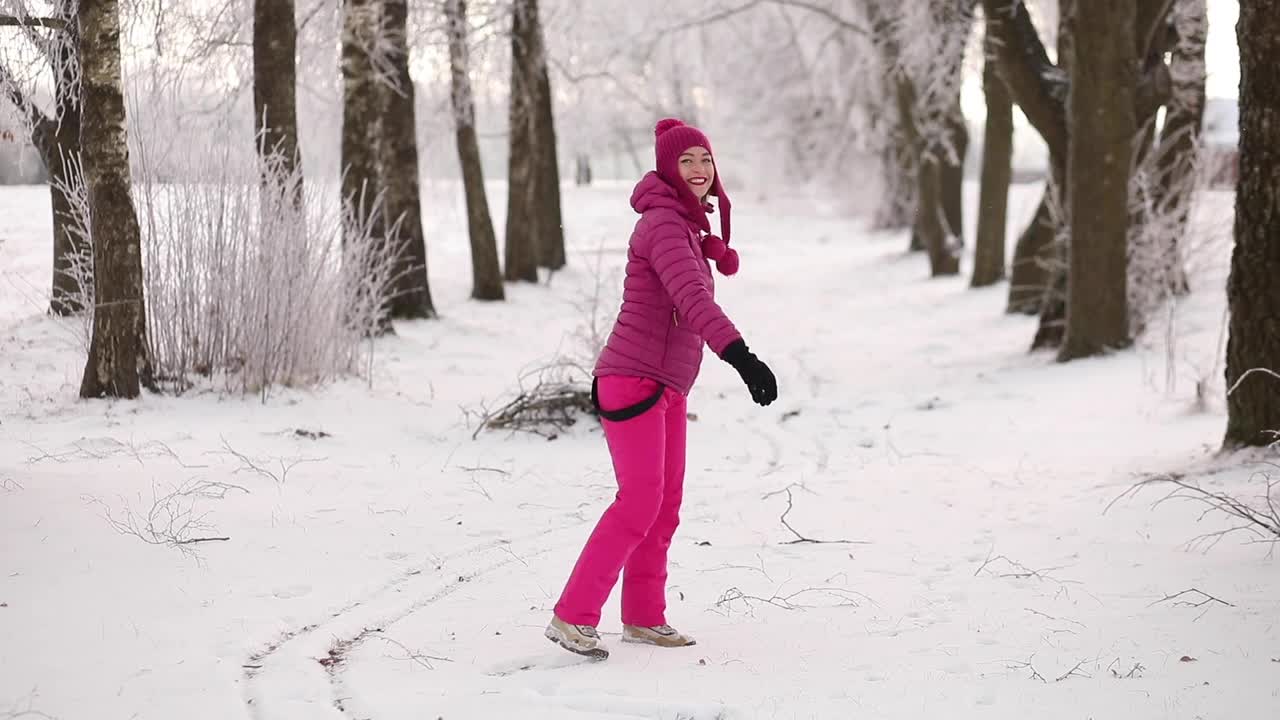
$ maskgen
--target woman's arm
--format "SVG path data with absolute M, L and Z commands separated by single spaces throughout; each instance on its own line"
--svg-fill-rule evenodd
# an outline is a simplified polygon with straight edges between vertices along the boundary
M 716 354 L 720 355 L 728 345 L 741 338 L 740 333 L 714 299 L 705 277 L 701 259 L 696 254 L 688 239 L 688 232 L 682 222 L 659 220 L 651 230 L 653 240 L 649 248 L 648 259 L 687 326 L 699 335 Z

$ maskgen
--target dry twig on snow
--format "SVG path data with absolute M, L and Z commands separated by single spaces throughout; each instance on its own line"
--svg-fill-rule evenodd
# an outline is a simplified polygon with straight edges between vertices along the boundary
M 1255 473 L 1254 478 L 1261 477 L 1265 485 L 1260 496 L 1250 499 L 1233 496 L 1223 491 L 1208 490 L 1179 474 L 1167 474 L 1150 477 L 1132 486 L 1109 504 L 1107 510 L 1122 498 L 1135 495 L 1146 487 L 1157 485 L 1168 485 L 1173 487 L 1168 494 L 1154 503 L 1153 507 L 1174 499 L 1190 500 L 1207 506 L 1198 519 L 1202 520 L 1211 513 L 1220 513 L 1240 522 L 1232 527 L 1199 536 L 1188 542 L 1188 547 L 1203 544 L 1206 551 L 1226 536 L 1239 532 L 1251 533 L 1259 538 L 1255 541 L 1275 544 L 1280 543 L 1280 482 L 1265 473 Z M 1280 465 L 1273 463 L 1265 463 L 1279 470 Z
M 837 599 L 833 607 L 860 607 L 858 600 L 870 601 L 869 597 L 861 593 L 840 588 L 820 587 L 803 589 L 784 595 L 776 591 L 769 597 L 748 594 L 736 587 L 732 587 L 725 591 L 715 603 L 715 607 L 729 609 L 733 603 L 741 601 L 750 608 L 753 602 L 763 603 L 787 611 L 818 607 L 817 605 L 799 603 L 794 601 L 803 594 L 820 593 Z
M 788 541 L 782 544 L 872 544 L 868 541 L 858 541 L 845 539 L 825 540 L 813 539 L 801 534 L 787 521 L 787 517 L 794 508 L 794 499 L 791 491 L 794 486 L 804 489 L 803 485 L 793 483 L 784 489 L 766 494 L 762 499 L 766 499 L 779 494 L 785 493 L 787 498 L 787 506 L 780 517 L 780 521 L 791 533 L 795 535 L 796 539 Z
M 233 474 L 245 471 L 249 471 L 271 479 L 278 484 L 282 484 L 287 480 L 289 472 L 299 464 L 319 462 L 325 458 L 286 458 L 280 457 L 269 458 L 279 465 L 279 475 L 262 465 L 262 461 L 258 461 L 234 449 L 225 438 L 221 438 L 224 449 L 223 453 L 231 455 L 239 460 L 242 465 Z
M 572 379 L 556 365 L 535 369 L 520 379 L 520 387 L 514 397 L 492 412 L 483 407 L 478 413 L 480 421 L 472 436 L 474 440 L 482 430 L 506 430 L 528 432 L 552 439 L 575 424 L 582 415 L 595 416 L 595 410 L 591 400 L 589 387 Z
M 88 502 L 101 506 L 105 519 L 120 534 L 135 537 L 149 544 L 176 548 L 189 555 L 194 554 L 193 545 L 206 542 L 228 541 L 231 537 L 210 535 L 215 529 L 205 521 L 209 513 L 196 511 L 196 503 L 201 500 L 221 500 L 232 490 L 248 493 L 243 487 L 226 483 L 189 480 L 163 495 L 153 486 L 152 506 L 144 514 L 137 511 L 124 499 L 120 517 L 101 498 L 87 497 Z

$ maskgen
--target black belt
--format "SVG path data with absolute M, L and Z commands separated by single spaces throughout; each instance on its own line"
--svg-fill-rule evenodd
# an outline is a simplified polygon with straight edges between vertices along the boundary
M 615 411 L 606 411 L 599 404 L 597 387 L 599 378 L 593 378 L 591 393 L 591 400 L 598 414 L 604 419 L 615 422 L 630 420 L 643 414 L 654 407 L 661 398 L 666 389 L 660 382 L 656 392 L 651 396 L 633 405 Z

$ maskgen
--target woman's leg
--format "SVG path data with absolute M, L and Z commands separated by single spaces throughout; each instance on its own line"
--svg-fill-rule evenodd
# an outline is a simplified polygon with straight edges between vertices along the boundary
M 555 615 L 568 624 L 598 626 L 602 607 L 616 583 L 621 570 L 636 547 L 643 541 L 659 512 L 663 499 L 665 444 L 669 392 L 653 408 L 639 416 L 622 422 L 602 421 L 619 488 L 615 500 L 604 513 L 583 549 L 555 608 Z M 659 385 L 655 381 L 623 376 L 612 376 L 599 379 L 599 404 L 607 410 L 619 409 L 639 402 L 655 393 Z
M 631 555 L 624 569 L 622 595 L 622 620 L 624 624 L 651 627 L 665 624 L 666 590 L 668 553 L 673 536 L 679 524 L 679 513 L 682 500 L 686 458 L 687 413 L 685 397 L 668 389 L 667 406 L 664 412 L 665 432 L 664 483 L 662 501 L 657 516 L 646 537 Z

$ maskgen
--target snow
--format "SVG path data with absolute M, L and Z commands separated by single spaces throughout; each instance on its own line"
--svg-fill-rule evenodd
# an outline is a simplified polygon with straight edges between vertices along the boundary
M 606 663 L 587 663 L 554 647 L 540 635 L 578 550 L 615 489 L 601 433 L 586 421 L 556 439 L 475 431 L 466 410 L 500 401 L 520 373 L 570 344 L 598 249 L 613 296 L 631 218 L 626 184 L 564 189 L 572 266 L 541 287 L 511 287 L 507 304 L 471 303 L 464 212 L 456 185 L 425 185 L 433 291 L 443 319 L 399 325 L 399 335 L 377 342 L 372 383 L 353 379 L 317 391 L 279 390 L 266 401 L 201 393 L 118 402 L 76 400 L 83 358 L 75 323 L 41 314 L 49 266 L 47 193 L 42 187 L 0 190 L 0 718 L 30 709 L 55 718 L 321 719 L 326 718 L 684 718 L 1162 718 L 1280 717 L 1280 575 L 1267 547 L 1240 533 L 1210 545 L 1190 541 L 1232 524 L 1189 503 L 1158 503 L 1162 488 L 1121 497 L 1145 473 L 1183 471 L 1218 489 L 1256 495 L 1258 457 L 1217 457 L 1224 422 L 1220 366 L 1226 247 L 1212 247 L 1195 278 L 1196 292 L 1131 351 L 1066 365 L 1027 350 L 1036 319 L 1003 315 L 1005 287 L 970 291 L 964 278 L 929 280 L 924 258 L 905 255 L 902 233 L 869 233 L 859 222 L 828 215 L 801 197 L 735 196 L 735 243 L 744 256 L 741 275 L 718 282 L 719 297 L 756 352 L 779 374 L 781 401 L 756 408 L 734 373 L 709 354 L 690 402 L 690 455 L 683 523 L 673 546 L 669 620 L 698 638 L 695 648 L 661 650 L 618 643 L 617 597 L 610 600 L 601 629 L 614 654 Z M 172 549 L 120 533 L 105 518 L 148 513 L 158 496 L 199 483 L 228 483 L 223 499 L 187 495 L 176 507 L 205 515 L 203 535 L 231 538 Z M 1034 209 L 1039 189 L 1020 185 L 1012 198 L 1011 237 Z M 1194 380 L 1212 381 L 1209 407 L 1195 410 Z M 1231 196 L 1208 196 L 1205 210 L 1229 219 Z M 784 519 L 805 537 L 850 543 L 799 543 L 779 518 Z M 1193 587 L 1231 604 L 1202 602 Z

